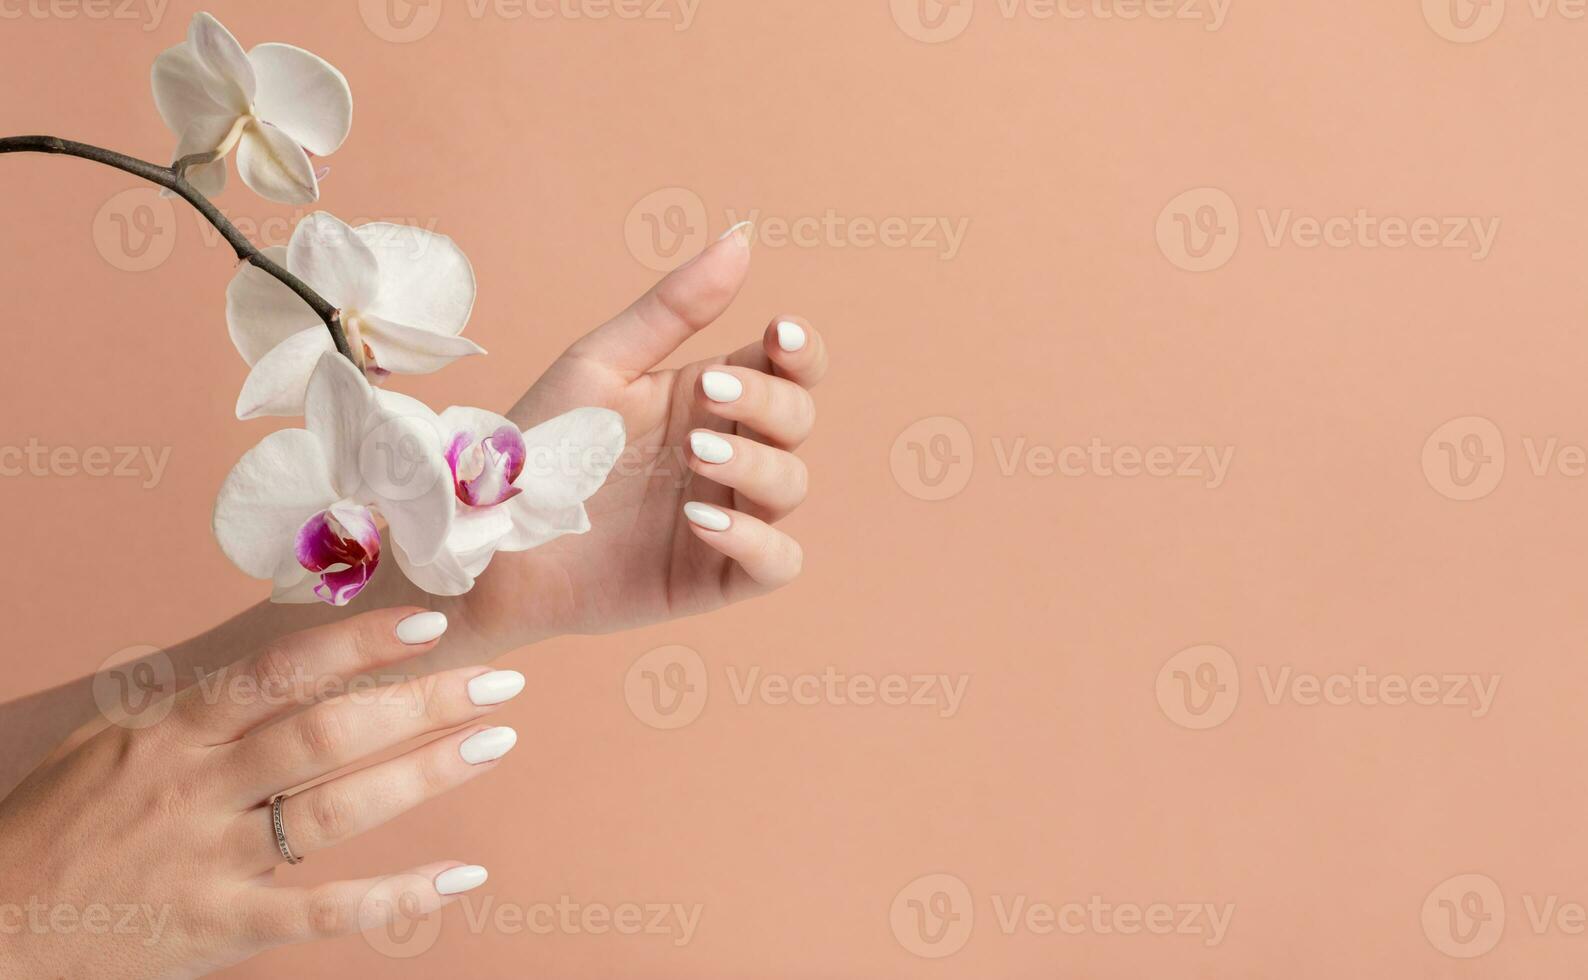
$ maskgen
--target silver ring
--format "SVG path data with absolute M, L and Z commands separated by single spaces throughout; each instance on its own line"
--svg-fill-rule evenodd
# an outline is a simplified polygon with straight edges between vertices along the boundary
M 282 807 L 288 794 L 280 793 L 271 798 L 270 802 L 273 827 L 277 845 L 282 858 L 290 865 L 300 864 L 303 859 L 294 855 L 288 842 L 284 826 Z

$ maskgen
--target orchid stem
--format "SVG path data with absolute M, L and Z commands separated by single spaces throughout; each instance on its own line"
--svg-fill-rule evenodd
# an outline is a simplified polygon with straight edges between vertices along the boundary
M 224 216 L 210 200 L 193 188 L 186 178 L 188 168 L 215 161 L 214 151 L 185 156 L 167 168 L 96 146 L 50 136 L 30 135 L 0 138 L 0 153 L 35 152 L 74 156 L 119 169 L 165 188 L 183 198 L 220 232 L 233 249 L 239 261 L 245 261 L 278 280 L 306 303 L 325 324 L 331 335 L 337 351 L 357 365 L 340 320 L 340 311 L 300 279 L 266 256 Z

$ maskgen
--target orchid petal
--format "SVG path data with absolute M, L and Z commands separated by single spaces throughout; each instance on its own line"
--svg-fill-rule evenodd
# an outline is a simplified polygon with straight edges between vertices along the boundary
M 433 561 L 421 564 L 413 561 L 399 543 L 394 541 L 392 545 L 392 552 L 399 567 L 413 583 L 426 593 L 439 596 L 456 596 L 464 594 L 471 590 L 475 582 L 475 577 L 454 554 L 444 550 L 437 555 Z
M 323 355 L 328 352 L 345 361 L 336 354 L 329 332 L 321 325 L 306 328 L 290 336 L 254 363 L 239 395 L 236 407 L 237 418 L 245 420 L 265 416 L 294 416 L 303 414 L 307 389 L 311 375 Z
M 364 481 L 362 492 L 375 501 L 388 522 L 393 537 L 418 564 L 430 563 L 443 549 L 454 522 L 455 500 L 450 471 L 439 450 L 437 433 L 425 420 L 380 410 L 371 415 L 371 424 L 359 449 L 357 462 Z
M 461 595 L 472 589 L 476 578 L 489 564 L 498 546 L 513 530 L 512 518 L 503 508 L 465 509 L 458 514 L 445 547 L 431 563 L 415 564 L 399 545 L 392 549 L 399 566 L 410 579 L 423 590 L 433 595 Z
M 351 90 L 343 74 L 327 62 L 312 53 L 288 44 L 268 43 L 256 46 L 246 55 L 259 81 L 253 103 L 256 116 L 276 126 L 311 153 L 321 156 L 329 155 L 339 148 L 350 131 L 352 108 Z
M 295 540 L 294 553 L 301 567 L 319 576 L 320 582 L 312 591 L 323 601 L 334 606 L 345 606 L 363 590 L 379 565 L 381 547 L 380 534 L 369 508 L 342 501 L 311 517 L 300 529 Z
M 303 406 L 306 428 L 317 437 L 324 448 L 333 484 L 342 496 L 352 495 L 363 481 L 359 471 L 359 457 L 368 419 L 375 404 L 373 392 L 359 370 L 333 349 L 323 348 L 308 375 Z
M 362 310 L 376 294 L 379 278 L 376 256 L 360 239 L 352 228 L 328 213 L 322 211 L 311 214 L 297 224 L 288 246 L 287 266 L 290 271 L 307 282 L 329 302 L 338 308 Z
M 366 326 L 363 338 L 373 355 L 376 364 L 383 369 L 398 374 L 422 374 L 435 372 L 463 357 L 486 354 L 485 349 L 467 338 L 442 334 L 365 314 L 361 319 Z
M 311 516 L 337 500 L 319 440 L 303 429 L 288 429 L 272 433 L 245 454 L 228 475 L 218 496 L 212 520 L 215 535 L 226 556 L 249 576 L 263 579 L 276 578 L 285 554 L 289 558 L 297 532 Z
M 273 276 L 250 263 L 242 263 L 228 286 L 226 311 L 228 330 L 233 343 L 246 362 L 253 365 L 288 338 L 310 327 L 326 332 L 318 318 L 299 297 Z M 286 246 L 272 246 L 262 250 L 265 257 L 284 267 L 288 250 Z
M 318 183 L 307 154 L 293 139 L 279 129 L 263 121 L 255 120 L 246 127 L 239 142 L 237 160 L 239 173 L 246 185 L 263 197 L 276 202 L 292 204 L 309 204 L 319 198 Z
M 529 453 L 525 468 L 515 483 L 537 507 L 551 509 L 564 508 L 585 501 L 603 485 L 624 447 L 626 435 L 622 416 L 610 410 L 598 408 L 582 408 L 568 412 L 522 433 Z
M 533 549 L 565 535 L 577 535 L 587 533 L 591 527 L 585 507 L 581 504 L 560 508 L 538 508 L 528 494 L 511 499 L 498 509 L 506 510 L 513 521 L 513 531 L 499 542 L 498 550 L 505 552 L 518 552 Z
M 157 110 L 170 130 L 180 136 L 192 121 L 200 116 L 224 114 L 235 118 L 237 114 L 213 99 L 206 88 L 205 77 L 209 72 L 199 61 L 190 46 L 182 44 L 167 49 L 156 58 L 151 73 L 151 83 Z
M 467 432 L 456 433 L 446 446 L 445 455 L 453 475 L 456 494 L 461 502 L 472 507 L 491 507 L 511 499 L 523 491 L 512 483 L 522 472 L 527 453 L 522 434 L 509 422 L 484 438 L 476 439 Z
M 208 12 L 198 12 L 190 22 L 187 42 L 198 62 L 209 71 L 204 80 L 206 89 L 214 100 L 239 115 L 246 114 L 256 92 L 256 82 L 253 68 L 242 48 L 233 35 Z
M 374 222 L 358 227 L 357 234 L 379 258 L 380 280 L 378 296 L 362 310 L 375 316 L 441 334 L 456 335 L 462 332 L 469 318 L 476 296 L 475 274 L 467 257 L 451 238 L 413 225 Z

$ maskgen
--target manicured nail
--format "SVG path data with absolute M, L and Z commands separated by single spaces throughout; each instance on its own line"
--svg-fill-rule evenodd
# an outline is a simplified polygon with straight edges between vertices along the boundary
M 731 521 L 728 515 L 717 508 L 698 502 L 690 502 L 685 505 L 684 510 L 686 517 L 693 523 L 705 529 L 718 532 L 727 530 L 731 525 Z
M 525 677 L 519 672 L 511 670 L 498 670 L 477 677 L 469 681 L 467 687 L 469 698 L 475 706 L 489 706 L 503 703 L 517 696 L 525 687 Z
M 703 376 L 702 382 L 704 391 L 708 398 L 718 403 L 730 403 L 738 400 L 743 395 L 743 384 L 738 378 L 731 374 L 715 371 L 708 371 Z
M 719 242 L 727 240 L 732 237 L 741 245 L 748 247 L 750 243 L 749 231 L 753 225 L 752 221 L 747 220 L 738 223 L 730 228 L 719 238 Z
M 509 727 L 502 726 L 484 730 L 466 739 L 460 746 L 460 755 L 467 764 L 477 765 L 501 758 L 515 746 L 517 741 L 517 732 Z
M 695 456 L 706 463 L 721 464 L 732 460 L 734 453 L 732 445 L 717 435 L 707 432 L 692 432 L 690 438 L 691 447 Z
M 806 331 L 798 324 L 787 321 L 777 323 L 777 337 L 780 348 L 786 352 L 797 352 L 805 347 L 807 340 Z
M 484 867 L 472 865 L 449 869 L 437 876 L 434 883 L 437 892 L 442 895 L 453 895 L 469 891 L 482 885 L 487 881 L 488 873 Z
M 415 645 L 430 642 L 443 634 L 448 627 L 448 619 L 442 612 L 430 611 L 413 615 L 402 620 L 396 627 L 396 635 L 400 642 L 409 645 Z

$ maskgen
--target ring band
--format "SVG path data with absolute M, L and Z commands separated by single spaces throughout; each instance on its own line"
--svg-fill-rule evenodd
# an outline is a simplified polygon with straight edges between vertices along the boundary
M 303 859 L 294 855 L 288 842 L 284 826 L 282 807 L 287 795 L 281 792 L 270 799 L 272 822 L 277 845 L 282 858 L 290 865 L 295 865 L 301 863 Z

